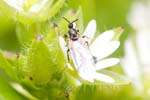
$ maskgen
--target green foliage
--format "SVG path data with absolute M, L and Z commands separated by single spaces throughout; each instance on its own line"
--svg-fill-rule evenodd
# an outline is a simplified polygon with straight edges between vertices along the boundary
M 13 3 L 8 0 L 0 0 L 0 17 L 1 21 L 0 28 L 0 46 L 2 49 L 0 52 L 0 100 L 19 100 L 35 99 L 36 100 L 64 100 L 69 98 L 69 100 L 84 100 L 96 100 L 101 98 L 105 98 L 105 94 L 103 91 L 101 96 L 100 94 L 99 96 L 100 86 L 109 87 L 104 90 L 110 90 L 109 86 L 119 87 L 128 85 L 130 82 L 122 75 L 118 74 L 110 69 L 102 70 L 98 72 L 111 76 L 116 82 L 111 84 L 97 81 L 93 83 L 90 83 L 81 79 L 78 74 L 76 70 L 71 70 L 67 67 L 67 58 L 62 49 L 59 40 L 59 36 L 65 37 L 63 35 L 68 33 L 68 23 L 61 18 L 63 16 L 71 21 L 77 18 L 80 20 L 76 23 L 81 33 L 82 34 L 88 21 L 93 18 L 96 18 L 98 22 L 103 26 L 99 27 L 98 25 L 98 30 L 103 31 L 105 26 L 107 26 L 107 29 L 119 26 L 125 25 L 129 27 L 125 21 L 124 16 L 127 10 L 127 6 L 130 2 L 124 1 L 125 4 L 121 7 L 124 11 L 119 10 L 119 13 L 121 13 L 121 19 L 119 19 L 119 15 L 116 19 L 113 15 L 118 8 L 112 6 L 117 4 L 118 1 L 122 6 L 121 0 L 120 3 L 119 0 L 109 1 L 112 5 L 107 6 L 106 1 L 90 0 L 89 1 L 83 0 L 49 0 L 44 4 L 42 6 L 42 0 L 33 0 L 31 1 L 27 0 L 27 2 L 22 5 L 17 5 L 17 7 L 12 6 Z M 114 40 L 119 40 L 122 34 L 123 30 L 120 26 L 119 28 L 114 28 L 116 34 L 115 35 Z M 24 92 L 20 91 L 22 90 L 17 90 L 17 86 L 13 86 L 12 83 L 16 83 L 20 85 L 20 86 L 29 93 L 26 96 Z M 33 10 L 38 10 L 33 12 L 30 8 L 38 6 L 39 8 Z M 111 13 L 108 13 L 109 9 L 113 9 Z M 5 54 L 5 50 L 10 51 Z M 121 73 L 121 71 L 116 68 L 115 69 Z M 113 95 L 112 91 L 111 93 L 112 97 Z M 69 97 L 65 96 L 69 94 Z M 106 15 L 102 15 L 106 13 L 107 11 Z M 116 20 L 111 20 L 114 18 Z M 122 54 L 122 50 L 120 54 Z M 105 8 L 108 7 L 108 9 Z M 120 94 L 121 95 L 125 93 Z
M 5 71 L 12 79 L 17 80 L 17 79 L 16 75 L 17 77 L 16 73 L 17 75 L 16 71 L 16 67 L 12 66 L 4 57 L 2 53 L 2 51 L 0 51 L 0 68 L 4 69 Z
M 33 23 L 47 20 L 54 16 L 59 10 L 63 5 L 65 1 L 66 0 L 58 0 L 57 2 L 53 0 L 49 0 L 46 2 L 41 1 L 37 2 L 32 1 L 32 2 L 26 1 L 28 2 L 20 6 L 18 2 L 15 4 L 14 2 L 14 6 L 9 0 L 6 1 L 2 0 L 0 2 L 1 6 L 0 8 L 3 12 L 4 9 L 4 12 L 8 15 L 9 15 L 14 19 L 20 22 L 25 24 L 29 23 Z M 38 8 L 34 8 L 35 11 L 30 10 L 32 9 L 30 8 L 35 7 L 38 6 Z
M 50 72 L 54 70 L 53 65 L 52 65 L 50 57 L 51 57 L 51 52 L 50 54 L 49 49 L 44 42 L 45 41 L 39 40 L 33 40 L 33 41 L 30 48 L 28 52 L 27 59 L 27 63 L 23 68 L 23 70 L 25 74 L 25 78 L 29 79 L 30 80 L 34 83 L 38 85 L 42 85 L 47 83 L 51 78 L 52 73 Z M 53 67 L 50 67 L 51 66 Z
M 22 95 L 15 91 L 10 85 L 11 84 L 7 84 L 9 83 L 0 76 L 0 99 L 3 100 L 12 100 L 12 98 L 15 100 L 27 100 L 27 98 L 26 98 Z

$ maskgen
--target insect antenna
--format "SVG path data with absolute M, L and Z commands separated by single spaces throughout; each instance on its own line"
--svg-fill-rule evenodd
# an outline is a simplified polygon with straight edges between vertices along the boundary
M 63 17 L 62 18 L 68 22 L 69 24 L 70 22 L 67 18 Z
M 77 21 L 79 20 L 77 19 L 73 20 L 75 21 L 70 22 L 67 18 L 63 17 L 61 17 L 69 23 L 73 23 Z
M 75 20 L 70 23 L 73 23 L 77 21 L 79 20 L 77 19 L 75 19 Z

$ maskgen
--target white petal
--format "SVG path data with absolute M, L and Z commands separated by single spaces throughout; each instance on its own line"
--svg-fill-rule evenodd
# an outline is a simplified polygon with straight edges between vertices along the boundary
M 90 82 L 94 82 L 93 76 L 94 74 L 92 73 L 94 72 L 88 69 L 83 68 L 81 69 L 80 69 L 78 73 L 79 73 L 79 75 L 81 78 Z
M 90 82 L 93 83 L 94 81 L 93 77 L 89 76 L 89 73 L 88 75 L 79 73 L 79 75 L 81 78 Z
M 98 44 L 93 47 L 94 46 L 90 46 L 90 48 L 92 55 L 98 58 L 98 60 L 102 59 L 110 55 L 111 54 L 119 47 L 120 43 L 119 41 L 111 41 L 113 42 L 109 42 L 102 44 Z
M 83 36 L 87 36 L 89 39 L 93 39 L 94 36 L 96 31 L 96 21 L 95 20 L 91 20 L 88 24 L 83 34 Z
M 96 70 L 99 70 L 110 67 L 114 65 L 115 65 L 121 61 L 117 58 L 110 58 L 108 59 L 107 59 L 100 61 L 97 63 L 96 64 Z
M 59 40 L 59 42 L 62 50 L 66 58 L 67 58 L 67 50 L 66 43 L 62 37 L 60 35 Z
M 99 73 L 96 72 L 92 74 L 94 74 L 94 79 L 105 82 L 114 83 L 115 81 L 112 77 Z
M 109 30 L 109 31 L 104 32 L 98 36 L 92 44 L 91 47 L 96 47 L 98 45 L 96 44 L 101 44 L 111 41 L 114 35 L 114 31 L 113 30 Z

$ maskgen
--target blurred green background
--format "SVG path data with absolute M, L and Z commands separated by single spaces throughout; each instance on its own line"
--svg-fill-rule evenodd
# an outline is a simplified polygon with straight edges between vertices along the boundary
M 90 20 L 94 18 L 97 22 L 97 33 L 98 35 L 100 31 L 101 32 L 111 29 L 121 26 L 123 26 L 125 29 L 124 33 L 122 34 L 120 39 L 121 43 L 121 47 L 119 49 L 116 53 L 116 55 L 120 57 L 124 55 L 124 43 L 127 37 L 133 30 L 127 21 L 127 18 L 129 13 L 131 9 L 132 4 L 137 1 L 143 1 L 141 0 L 66 0 L 65 4 L 63 6 L 59 12 L 51 19 L 60 18 L 64 10 L 75 9 L 73 10 L 78 10 L 79 6 L 82 9 L 84 26 L 86 26 L 89 21 Z M 133 88 L 131 83 L 130 85 L 124 86 L 97 86 L 99 87 L 93 86 L 84 86 L 78 89 L 76 89 L 75 93 L 76 94 L 71 97 L 73 100 L 150 100 L 150 99 L 146 97 L 141 94 L 137 94 L 135 90 Z M 0 9 L 0 49 L 13 52 L 15 53 L 20 51 L 22 50 L 22 46 L 18 39 L 16 34 L 16 30 L 18 23 L 17 21 L 12 19 L 12 16 L 9 16 Z M 11 99 L 14 100 L 16 99 Z
M 127 34 L 130 30 L 130 28 L 128 24 L 126 19 L 132 3 L 135 0 L 87 0 L 66 0 L 66 3 L 63 9 L 73 8 L 73 9 L 77 10 L 80 5 L 82 7 L 84 23 L 84 26 L 86 26 L 89 20 L 93 18 L 97 20 L 97 30 L 100 32 L 120 26 L 126 27 L 125 28 L 125 34 L 123 34 L 122 38 L 125 38 Z M 13 52 L 20 50 L 18 40 L 16 37 L 16 24 L 18 23 L 11 19 L 11 16 L 6 15 L 6 14 L 1 11 L 0 12 L 0 47 L 5 50 L 6 48 L 6 50 L 15 51 Z M 60 10 L 59 13 L 62 13 Z

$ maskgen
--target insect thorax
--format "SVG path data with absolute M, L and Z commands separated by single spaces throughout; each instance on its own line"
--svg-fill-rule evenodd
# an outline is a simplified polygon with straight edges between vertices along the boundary
M 74 41 L 78 40 L 78 36 L 79 38 L 78 33 L 76 29 L 70 28 L 69 31 L 69 38 L 73 41 Z

